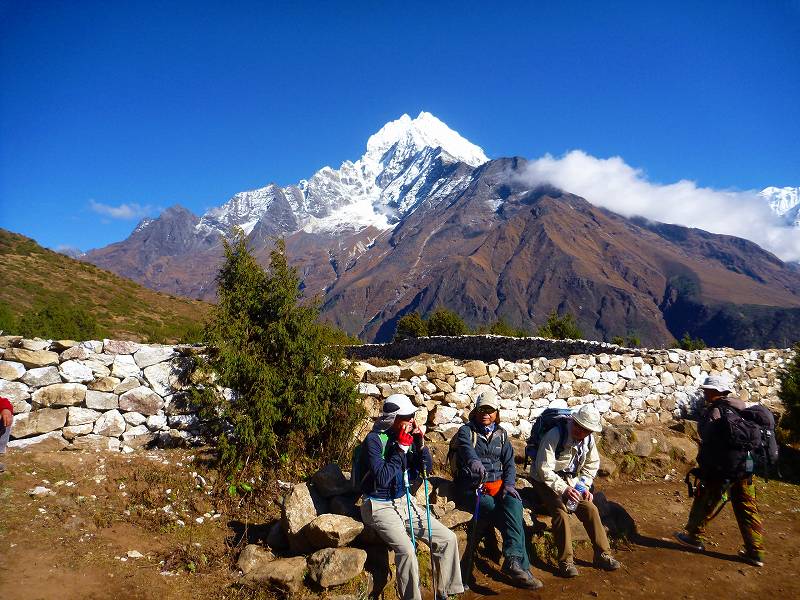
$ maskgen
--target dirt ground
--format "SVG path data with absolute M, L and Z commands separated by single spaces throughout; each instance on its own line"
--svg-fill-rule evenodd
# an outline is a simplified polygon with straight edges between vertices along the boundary
M 236 499 L 220 499 L 208 494 L 212 477 L 202 466 L 202 456 L 186 450 L 140 452 L 132 455 L 59 453 L 49 454 L 11 454 L 6 457 L 7 473 L 0 475 L 0 597 L 7 599 L 184 599 L 240 599 L 269 598 L 270 593 L 238 587 L 234 559 L 249 509 Z M 800 598 L 800 486 L 782 481 L 759 483 L 759 502 L 767 527 L 767 563 L 761 570 L 740 562 L 736 555 L 741 541 L 731 508 L 727 506 L 709 529 L 714 544 L 703 554 L 688 551 L 672 541 L 672 533 L 685 522 L 690 504 L 681 478 L 656 478 L 646 481 L 601 480 L 597 486 L 612 501 L 622 506 L 635 522 L 637 533 L 615 551 L 624 568 L 614 573 L 599 572 L 590 566 L 591 548 L 580 544 L 575 555 L 582 575 L 574 580 L 559 579 L 536 558 L 533 571 L 546 585 L 540 592 L 522 592 L 504 584 L 497 564 L 483 557 L 476 560 L 477 585 L 463 597 L 467 600 L 487 596 L 498 598 L 662 598 L 691 599 Z M 34 496 L 28 493 L 37 486 L 47 487 L 53 494 Z M 277 506 L 261 506 L 258 513 L 277 512 Z M 249 528 L 250 538 L 257 537 L 259 527 Z

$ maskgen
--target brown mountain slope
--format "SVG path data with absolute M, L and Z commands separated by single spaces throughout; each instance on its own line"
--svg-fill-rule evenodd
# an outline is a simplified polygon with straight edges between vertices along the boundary
M 589 337 L 610 339 L 613 335 L 637 332 L 645 343 L 662 344 L 681 334 L 662 313 L 681 301 L 708 308 L 738 305 L 745 321 L 753 309 L 772 315 L 778 307 L 792 315 L 800 314 L 800 277 L 776 258 L 748 241 L 686 228 L 631 220 L 593 206 L 581 198 L 555 190 L 527 190 L 517 177 L 525 163 L 517 158 L 490 162 L 479 169 L 471 186 L 462 194 L 423 213 L 414 213 L 390 235 L 382 237 L 329 290 L 324 312 L 346 329 L 356 322 L 366 323 L 358 333 L 364 338 L 388 339 L 399 316 L 413 310 L 425 313 L 442 304 L 457 311 L 475 326 L 502 317 L 512 324 L 526 327 L 541 324 L 551 310 L 572 311 Z M 736 344 L 758 340 L 735 340 L 724 331 L 714 334 L 723 343 Z M 683 317 L 677 324 L 683 327 L 689 322 Z M 691 331 L 703 323 L 691 323 Z
M 211 306 L 203 302 L 161 294 L 110 272 L 41 247 L 34 241 L 21 235 L 0 229 L 0 301 L 15 319 L 30 309 L 36 309 L 48 303 L 56 303 L 84 308 L 93 315 L 105 335 L 119 339 L 174 341 L 188 329 L 199 325 Z

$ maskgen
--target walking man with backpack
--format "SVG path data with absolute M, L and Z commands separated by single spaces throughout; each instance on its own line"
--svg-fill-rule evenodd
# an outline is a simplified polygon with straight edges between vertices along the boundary
M 423 432 L 413 420 L 416 409 L 407 396 L 394 393 L 384 400 L 381 414 L 370 433 L 365 438 L 359 460 L 363 462 L 360 469 L 354 469 L 353 477 L 358 477 L 356 470 L 364 473 L 360 486 L 362 497 L 361 513 L 364 524 L 373 528 L 395 553 L 398 595 L 401 600 L 421 600 L 419 567 L 416 554 L 415 541 L 421 540 L 429 544 L 434 568 L 432 574 L 435 578 L 436 600 L 463 592 L 456 535 L 432 516 L 419 508 L 410 493 L 409 484 L 423 472 L 430 472 L 432 465 L 431 454 L 423 442 Z
M 610 545 L 597 508 L 594 504 L 591 488 L 599 467 L 599 455 L 593 435 L 602 431 L 600 414 L 594 406 L 584 405 L 575 413 L 553 419 L 554 426 L 542 432 L 541 438 L 529 454 L 535 454 L 531 472 L 535 490 L 551 516 L 553 533 L 558 551 L 558 574 L 569 578 L 579 576 L 574 560 L 568 513 L 573 512 L 584 525 L 594 549 L 594 566 L 609 571 L 617 570 L 622 565 L 612 556 Z
M 493 392 L 485 392 L 478 396 L 474 410 L 470 414 L 469 422 L 459 429 L 454 439 L 458 470 L 455 475 L 455 485 L 462 503 L 481 516 L 476 522 L 465 556 L 465 571 L 461 577 L 468 583 L 471 577 L 472 555 L 479 540 L 488 526 L 497 526 L 502 536 L 504 561 L 502 569 L 517 587 L 534 590 L 544 585 L 530 573 L 530 562 L 526 551 L 522 510 L 523 506 L 520 495 L 516 488 L 516 468 L 514 462 L 514 452 L 506 431 L 498 425 L 498 402 Z
M 754 461 L 754 446 L 760 445 L 761 425 L 754 419 L 762 419 L 760 413 L 768 410 L 760 405 L 748 409 L 743 401 L 730 395 L 732 391 L 726 376 L 709 376 L 702 386 L 705 404 L 698 423 L 700 442 L 697 475 L 699 482 L 684 532 L 678 532 L 674 535 L 681 543 L 698 551 L 705 551 L 705 528 L 730 499 L 737 522 L 744 541 L 744 548 L 738 553 L 744 561 L 754 566 L 763 566 L 764 556 L 764 526 L 757 507 L 755 487 L 753 479 Z M 767 422 L 765 436 L 770 429 Z M 758 445 L 753 439 L 759 436 Z

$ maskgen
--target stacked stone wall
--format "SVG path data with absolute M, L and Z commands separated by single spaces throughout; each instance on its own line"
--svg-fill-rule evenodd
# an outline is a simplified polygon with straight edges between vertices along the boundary
M 353 361 L 360 392 L 372 413 L 377 415 L 382 399 L 393 393 L 407 394 L 419 408 L 418 419 L 445 433 L 463 424 L 481 391 L 491 389 L 500 397 L 502 425 L 513 435 L 528 436 L 532 421 L 547 407 L 576 407 L 589 403 L 597 407 L 606 422 L 651 425 L 668 422 L 690 412 L 704 377 L 727 372 L 742 399 L 779 408 L 777 372 L 791 356 L 790 350 L 743 350 L 715 349 L 687 352 L 678 350 L 622 352 L 620 348 L 586 342 L 575 346 L 549 341 L 549 351 L 532 358 L 469 360 L 441 356 L 397 361 L 392 365 L 378 367 L 364 361 Z M 23 339 L 17 336 L 0 337 L 0 396 L 9 398 L 14 406 L 15 417 L 10 448 L 129 450 L 148 443 L 171 444 L 192 440 L 199 432 L 199 419 L 180 401 L 181 379 L 189 356 L 199 350 L 190 347 L 150 345 L 112 340 L 78 342 Z M 501 349 L 508 339 L 489 336 L 467 336 L 458 343 L 464 345 L 478 337 L 496 343 Z M 555 352 L 590 347 L 599 352 L 552 357 Z

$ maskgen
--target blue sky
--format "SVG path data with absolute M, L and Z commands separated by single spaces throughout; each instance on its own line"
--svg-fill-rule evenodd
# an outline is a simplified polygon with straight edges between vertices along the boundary
M 92 205 L 162 208 L 178 202 L 198 213 L 224 202 L 235 192 L 275 182 L 290 184 L 324 166 L 360 157 L 369 135 L 400 114 L 430 111 L 494 157 L 517 155 L 533 158 L 580 149 L 600 159 L 618 155 L 656 182 L 669 183 L 685 178 L 713 188 L 741 190 L 800 184 L 800 0 L 704 3 L 690 2 L 541 3 L 407 2 L 81 2 L 0 0 L 0 226 L 31 236 L 46 246 L 98 247 L 125 238 L 138 220 L 123 209 L 102 216 Z

